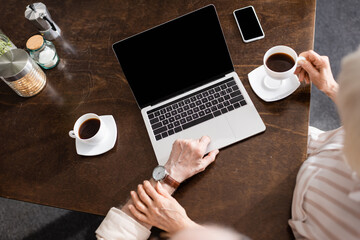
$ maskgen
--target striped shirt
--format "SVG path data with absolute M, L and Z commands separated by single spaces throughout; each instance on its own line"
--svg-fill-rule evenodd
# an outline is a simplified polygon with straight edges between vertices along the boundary
M 343 148 L 344 130 L 341 128 L 328 132 L 324 132 L 312 127 L 309 128 L 308 149 L 308 158 L 303 164 L 298 173 L 293 197 L 292 208 L 292 218 L 289 222 L 294 234 L 297 239 L 360 239 L 360 179 L 356 173 L 350 169 L 346 163 Z

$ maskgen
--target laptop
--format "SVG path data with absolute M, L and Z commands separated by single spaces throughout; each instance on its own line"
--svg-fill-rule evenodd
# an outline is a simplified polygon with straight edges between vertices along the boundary
M 234 69 L 231 59 L 214 5 L 210 5 L 120 41 L 113 44 L 113 49 L 131 89 L 139 107 L 159 165 L 164 165 L 168 159 L 175 139 L 197 139 L 204 135 L 210 136 L 211 140 L 206 152 L 224 147 L 259 133 L 265 131 L 265 126 L 256 109 Z

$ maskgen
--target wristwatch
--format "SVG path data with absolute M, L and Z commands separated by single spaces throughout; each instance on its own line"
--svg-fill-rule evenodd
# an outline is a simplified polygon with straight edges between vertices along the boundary
M 152 176 L 155 181 L 159 181 L 163 180 L 163 182 L 176 189 L 177 188 L 179 187 L 180 183 L 176 181 L 176 180 L 172 178 L 166 170 L 164 166 L 158 165 L 160 166 L 155 167 L 153 171 Z

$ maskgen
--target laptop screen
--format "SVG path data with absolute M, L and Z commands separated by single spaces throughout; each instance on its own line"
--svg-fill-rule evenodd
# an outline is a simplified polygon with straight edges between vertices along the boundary
M 228 73 L 234 71 L 232 63 L 222 31 L 214 5 L 210 5 L 173 20 L 113 44 L 114 51 L 140 108 L 152 105 L 223 76 Z

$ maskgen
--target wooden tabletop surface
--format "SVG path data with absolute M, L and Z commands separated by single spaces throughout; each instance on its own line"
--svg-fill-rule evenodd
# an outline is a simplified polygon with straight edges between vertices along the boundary
M 43 1 L 47 6 L 54 20 L 62 30 L 63 40 L 54 41 L 61 61 L 55 69 L 45 71 L 47 78 L 47 87 L 38 95 L 31 98 L 20 98 L 5 83 L 0 83 L 0 196 L 25 201 L 91 213 L 105 215 L 110 207 L 124 204 L 137 184 L 149 178 L 157 162 L 138 107 L 110 46 L 117 41 L 211 3 L 215 5 L 236 71 L 244 85 L 267 127 L 264 133 L 221 150 L 216 161 L 204 172 L 183 183 L 174 195 L 187 211 L 192 219 L 201 223 L 216 223 L 230 226 L 254 239 L 288 239 L 293 237 L 287 223 L 291 213 L 292 194 L 298 169 L 306 157 L 310 94 L 310 87 L 301 85 L 289 98 L 268 104 L 256 96 L 249 84 L 247 73 L 262 64 L 262 58 L 267 49 L 275 45 L 287 45 L 295 49 L 298 53 L 313 48 L 315 11 L 315 0 L 301 0 L 279 1 L 273 0 L 251 1 L 173 1 L 151 0 L 143 1 L 121 0 L 85 1 L 66 0 L 62 1 Z M 114 148 L 105 154 L 94 157 L 81 157 L 76 154 L 74 139 L 67 136 L 77 118 L 88 112 L 114 116 L 118 130 L 117 142 Z M 1 10 L 0 18 L 1 28 L 19 48 L 24 48 L 27 39 L 38 31 L 24 16 L 25 7 L 30 2 L 22 0 L 0 0 Z M 243 43 L 232 14 L 234 10 L 248 5 L 254 6 L 266 35 L 264 39 L 247 44 Z

